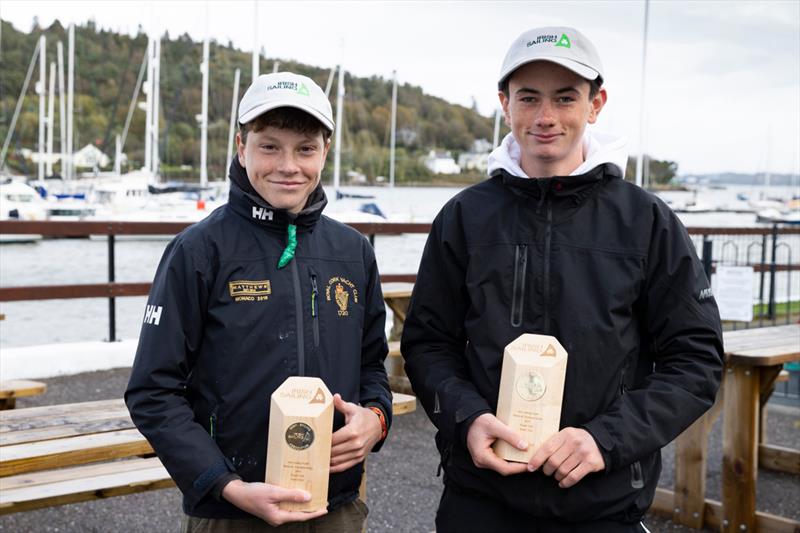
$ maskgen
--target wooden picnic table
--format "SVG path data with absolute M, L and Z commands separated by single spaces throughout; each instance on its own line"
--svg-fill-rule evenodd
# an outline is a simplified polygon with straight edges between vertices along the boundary
M 16 405 L 16 399 L 20 397 L 27 397 L 39 395 L 46 392 L 46 384 L 42 382 L 23 379 L 0 381 L 0 410 L 13 409 Z
M 676 439 L 676 471 L 674 491 L 658 489 L 653 507 L 654 511 L 672 515 L 674 521 L 696 528 L 707 527 L 719 528 L 723 532 L 783 531 L 800 532 L 800 522 L 756 511 L 757 470 L 759 466 L 800 475 L 800 450 L 770 445 L 764 440 L 765 405 L 773 389 L 775 381 L 785 363 L 800 360 L 800 324 L 789 325 L 724 332 L 725 363 L 722 384 L 715 406 Z M 709 430 L 721 411 L 723 416 L 722 502 L 705 499 L 705 481 Z
M 392 328 L 389 337 L 389 343 L 390 351 L 385 363 L 389 379 L 391 390 L 409 394 L 413 393 L 410 383 L 404 370 L 404 362 L 400 354 L 399 344 L 413 288 L 413 283 L 384 283 L 382 287 L 384 300 L 386 304 L 391 310 L 394 316 Z
M 389 340 L 399 340 L 399 336 L 402 332 L 402 326 L 405 320 L 409 303 L 413 288 L 413 283 L 392 282 L 382 284 L 383 297 L 386 304 L 392 311 L 395 318 L 391 335 Z
M 152 447 L 134 426 L 122 399 L 95 401 L 19 409 L 0 412 L 0 515 L 34 509 L 174 486 L 173 482 L 157 457 L 153 457 Z M 416 398 L 395 392 L 393 400 L 393 415 L 400 415 L 416 410 Z

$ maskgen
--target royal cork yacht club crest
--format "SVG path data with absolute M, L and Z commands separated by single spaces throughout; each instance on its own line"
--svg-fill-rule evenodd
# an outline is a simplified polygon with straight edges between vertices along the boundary
M 353 282 L 345 278 L 339 276 L 335 276 L 329 279 L 325 291 L 326 301 L 330 302 L 333 300 L 337 306 L 337 315 L 341 317 L 345 317 L 349 315 L 349 307 L 351 304 L 358 304 L 358 290 Z

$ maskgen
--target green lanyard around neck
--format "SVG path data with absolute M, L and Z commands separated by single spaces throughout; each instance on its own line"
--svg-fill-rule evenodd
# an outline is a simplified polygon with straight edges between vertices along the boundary
M 296 225 L 290 223 L 287 228 L 287 244 L 281 255 L 277 265 L 277 269 L 282 269 L 293 259 L 297 245 L 297 240 Z

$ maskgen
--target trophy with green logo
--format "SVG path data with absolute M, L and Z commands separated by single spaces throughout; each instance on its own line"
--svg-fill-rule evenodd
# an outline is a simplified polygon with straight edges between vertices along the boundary
M 327 498 L 334 410 L 332 395 L 321 379 L 313 377 L 290 377 L 271 395 L 266 474 L 266 483 L 290 489 L 301 489 L 311 493 L 311 501 L 302 503 L 281 502 L 280 509 L 312 512 L 327 507 Z
M 523 334 L 505 347 L 496 415 L 499 420 L 519 432 L 529 443 L 528 449 L 523 451 L 502 440 L 497 440 L 492 447 L 499 457 L 509 461 L 527 462 L 544 441 L 559 431 L 564 384 L 567 364 L 567 353 L 555 337 L 543 335 Z

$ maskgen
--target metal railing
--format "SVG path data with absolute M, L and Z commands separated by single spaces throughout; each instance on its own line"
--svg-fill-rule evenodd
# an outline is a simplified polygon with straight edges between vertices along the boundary
M 800 228 L 775 226 L 768 228 L 688 228 L 709 276 L 713 276 L 717 264 L 751 265 L 760 277 L 759 303 L 761 312 L 758 317 L 758 323 L 743 323 L 751 327 L 775 324 L 781 319 L 787 323 L 795 318 L 792 308 L 791 282 L 794 274 L 800 267 L 796 262 L 800 256 Z M 109 341 L 116 341 L 116 297 L 147 296 L 151 282 L 119 283 L 115 281 L 115 257 L 116 237 L 122 235 L 174 235 L 188 227 L 191 223 L 145 222 L 99 222 L 0 221 L 0 234 L 36 234 L 48 237 L 88 237 L 92 235 L 103 235 L 107 237 L 107 255 L 108 279 L 106 283 L 61 285 L 0 287 L 0 302 L 74 298 L 108 298 Z M 428 234 L 431 223 L 351 223 L 352 227 L 368 237 L 373 246 L 377 235 Z M 788 312 L 781 317 L 776 311 L 776 279 L 785 273 L 786 279 Z M 385 274 L 380 277 L 382 282 L 415 282 L 416 273 L 402 274 Z M 734 322 L 733 327 L 743 326 Z
M 800 227 L 783 227 L 776 224 L 770 227 L 756 228 L 688 228 L 710 280 L 719 266 L 750 266 L 758 279 L 758 288 L 755 302 L 756 310 L 752 322 L 742 322 L 732 321 L 729 325 L 732 330 L 742 327 L 758 327 L 796 321 L 800 316 L 800 254 Z M 777 307 L 781 300 L 784 304 L 784 311 L 779 314 Z

